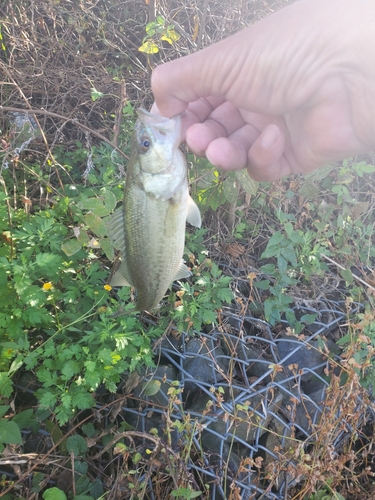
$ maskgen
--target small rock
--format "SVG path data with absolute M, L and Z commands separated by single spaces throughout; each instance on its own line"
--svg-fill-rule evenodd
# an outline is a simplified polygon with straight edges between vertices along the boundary
M 256 435 L 260 436 L 266 431 L 270 421 L 274 418 L 272 414 L 277 408 L 283 398 L 280 394 L 276 394 L 272 401 L 268 402 L 268 406 L 264 406 L 264 396 L 256 395 L 246 398 L 246 402 L 244 401 L 231 405 L 231 400 L 240 394 L 239 389 L 231 389 L 232 396 L 229 395 L 229 389 L 225 388 L 225 393 L 223 397 L 227 411 L 216 407 L 216 416 L 212 415 L 214 408 L 210 413 L 210 422 L 202 433 L 202 442 L 205 450 L 218 452 L 221 439 L 230 444 L 234 437 L 249 443 L 253 442 Z M 205 393 L 195 401 L 189 410 L 192 413 L 201 413 L 207 409 L 210 400 L 214 401 L 214 395 L 211 397 Z M 248 409 L 237 407 L 242 404 L 244 408 L 248 403 Z M 263 413 L 266 407 L 266 414 Z
M 297 370 L 305 370 L 301 376 L 301 380 L 306 381 L 311 380 L 314 376 L 314 372 L 318 374 L 322 373 L 324 369 L 323 364 L 327 357 L 318 350 L 318 341 L 312 340 L 307 344 L 302 343 L 297 337 L 285 335 L 283 337 L 276 340 L 278 353 L 280 358 L 280 364 L 287 368 L 290 365 L 297 365 Z
M 226 357 L 222 347 L 210 337 L 203 337 L 204 341 L 200 338 L 193 337 L 186 345 L 184 354 L 185 358 L 184 363 L 184 370 L 191 378 L 189 379 L 183 372 L 183 382 L 185 390 L 185 394 L 196 391 L 199 386 L 196 382 L 201 382 L 205 384 L 207 388 L 212 385 L 225 379 L 225 376 L 228 372 L 230 361 L 228 356 Z

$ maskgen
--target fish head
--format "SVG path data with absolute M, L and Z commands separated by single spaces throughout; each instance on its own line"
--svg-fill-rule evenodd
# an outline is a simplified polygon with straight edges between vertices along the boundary
M 158 199 L 165 201 L 174 199 L 182 190 L 184 199 L 187 195 L 187 167 L 185 157 L 179 149 L 181 138 L 181 128 L 180 117 L 176 116 L 171 119 L 150 113 L 140 108 L 137 113 L 139 117 L 136 123 L 132 141 L 132 155 L 134 155 L 134 173 L 138 181 L 142 186 L 144 191 Z
M 138 156 L 141 168 L 144 173 L 157 174 L 165 171 L 172 166 L 181 140 L 181 128 L 180 117 L 176 116 L 171 119 L 150 113 L 141 108 L 138 111 L 138 119 L 135 126 L 133 140 L 133 148 Z

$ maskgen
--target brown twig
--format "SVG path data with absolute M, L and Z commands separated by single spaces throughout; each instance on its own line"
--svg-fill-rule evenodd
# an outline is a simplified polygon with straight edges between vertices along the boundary
M 355 279 L 370 289 L 375 292 L 375 288 L 371 285 L 359 277 L 352 273 L 351 273 L 353 278 Z M 323 257 L 331 263 L 335 265 L 337 267 L 342 270 L 347 271 L 347 269 L 326 255 L 324 254 L 322 254 Z
M 116 146 L 117 148 L 118 144 L 118 139 L 120 132 L 121 123 L 122 117 L 122 111 L 124 106 L 127 99 L 126 92 L 126 84 L 124 80 L 122 80 L 121 83 L 121 92 L 120 103 L 116 112 L 115 118 L 114 129 L 114 135 L 113 142 Z

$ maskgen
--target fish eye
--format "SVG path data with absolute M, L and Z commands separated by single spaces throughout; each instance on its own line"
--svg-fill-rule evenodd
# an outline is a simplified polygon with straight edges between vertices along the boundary
M 140 149 L 143 153 L 147 151 L 151 145 L 151 144 L 150 140 L 146 137 L 142 137 L 140 141 Z

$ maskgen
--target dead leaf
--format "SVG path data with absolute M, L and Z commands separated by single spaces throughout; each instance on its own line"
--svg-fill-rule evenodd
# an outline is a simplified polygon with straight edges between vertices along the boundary
M 138 386 L 141 380 L 141 376 L 135 371 L 128 375 L 125 385 L 125 392 L 126 394 L 130 394 L 130 393 L 134 388 Z
M 235 258 L 238 258 L 245 253 L 246 249 L 245 246 L 238 243 L 232 243 L 234 244 L 229 244 L 224 247 L 225 252 L 229 255 Z

